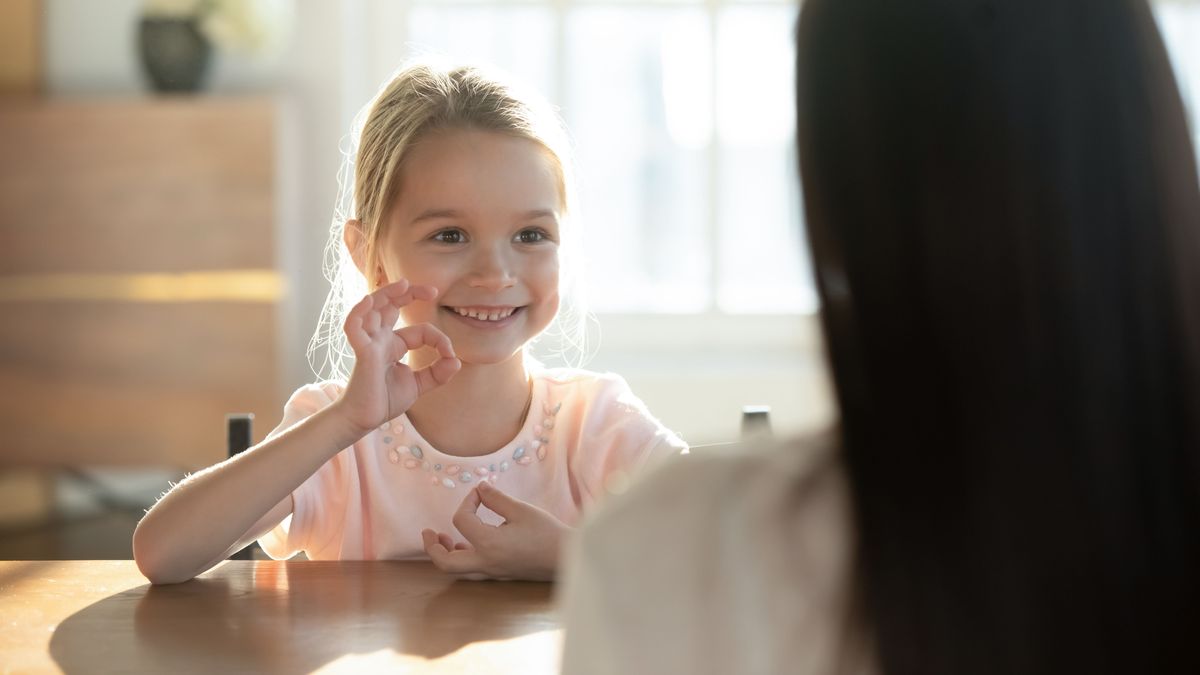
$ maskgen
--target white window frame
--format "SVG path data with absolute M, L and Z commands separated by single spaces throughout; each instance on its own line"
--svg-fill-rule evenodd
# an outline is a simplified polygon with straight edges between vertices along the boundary
M 348 59 L 345 74 L 348 81 L 347 94 L 350 101 L 364 101 L 369 98 L 373 87 L 386 78 L 389 72 L 407 56 L 405 46 L 396 44 L 396 35 L 408 35 L 408 14 L 417 7 L 547 7 L 553 12 L 555 52 L 566 53 L 566 27 L 568 11 L 577 7 L 704 8 L 709 22 L 710 53 L 717 54 L 717 24 L 719 11 L 731 7 L 788 7 L 794 4 L 785 0 L 556 0 L 373 0 L 345 0 L 354 15 L 349 23 L 362 26 L 363 50 L 354 58 Z M 718 180 L 720 156 L 718 139 L 714 133 L 708 143 L 705 192 L 708 201 L 703 232 L 709 263 L 707 306 L 703 311 L 679 315 L 648 312 L 606 313 L 597 315 L 605 324 L 612 323 L 614 333 L 622 333 L 620 326 L 649 317 L 660 317 L 669 324 L 679 316 L 687 316 L 690 323 L 698 320 L 715 325 L 730 319 L 742 320 L 750 315 L 762 325 L 778 324 L 777 328 L 768 330 L 767 335 L 778 334 L 786 325 L 795 323 L 798 313 L 754 314 L 729 313 L 720 309 L 717 302 L 721 279 L 720 257 L 717 253 L 720 237 Z M 565 59 L 554 60 L 553 90 L 543 93 L 551 100 L 561 100 L 569 78 Z M 711 91 L 717 91 L 717 70 L 715 62 L 709 74 Z M 718 119 L 716 96 L 710 99 L 710 118 Z M 799 313 L 810 318 L 813 312 Z M 358 89 L 357 97 L 350 93 Z

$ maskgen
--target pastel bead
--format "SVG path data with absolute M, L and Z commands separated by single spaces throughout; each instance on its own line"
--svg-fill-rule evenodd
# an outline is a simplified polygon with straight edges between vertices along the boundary
M 465 470 L 459 477 L 460 482 L 466 483 L 473 480 L 474 476 L 471 472 Z
M 389 461 L 394 464 L 399 463 L 400 459 L 399 453 L 395 449 L 391 449 L 388 454 Z
M 562 404 L 561 402 L 560 402 L 555 405 L 550 414 L 552 415 L 556 415 L 558 413 L 561 408 Z
M 554 428 L 554 418 L 548 418 L 544 421 L 543 425 L 545 429 L 549 430 Z
M 534 450 L 538 449 L 542 444 L 543 443 L 539 440 L 535 439 L 536 440 L 532 441 L 531 445 Z
M 386 431 L 390 428 L 388 427 L 390 426 L 388 422 L 385 422 L 379 426 L 380 430 Z
M 499 469 L 501 472 L 505 472 L 508 470 L 509 466 L 509 462 L 507 461 L 502 461 L 500 465 Z
M 532 461 L 532 457 L 528 456 L 524 456 L 517 460 L 519 464 L 524 465 L 529 465 Z
M 537 456 L 539 460 L 544 460 L 546 456 L 547 452 L 547 446 L 544 445 L 537 449 Z
M 522 445 L 521 447 L 516 448 L 512 456 L 513 460 L 518 460 L 524 456 L 526 451 Z
M 491 472 L 493 472 L 497 471 L 497 467 L 496 464 L 492 464 L 488 467 Z
M 422 462 L 422 470 L 427 472 L 430 471 L 431 467 L 430 462 L 426 460 Z
M 438 485 L 439 481 L 438 477 L 434 476 L 430 476 L 430 481 L 432 485 Z
M 382 439 L 385 444 L 389 444 L 393 442 L 393 438 L 390 436 L 386 436 Z
M 537 436 L 541 435 L 543 431 L 543 427 L 540 425 L 536 425 L 533 430 L 535 435 L 536 436 Z
M 442 467 L 443 466 L 439 463 L 438 463 L 434 465 L 434 470 L 437 471 L 441 471 Z
M 422 449 L 417 446 L 410 446 L 409 451 L 415 458 L 419 459 L 423 459 L 423 453 Z
M 410 469 L 414 469 L 420 466 L 420 461 L 412 458 L 404 460 L 404 467 Z
M 448 474 L 456 474 L 460 473 L 461 467 L 457 464 L 447 465 L 445 472 Z
M 485 476 L 489 473 L 489 469 L 483 466 L 475 468 L 475 473 L 481 476 Z
M 441 482 L 444 486 L 448 488 L 453 488 L 457 486 L 452 479 L 448 478 L 443 478 Z

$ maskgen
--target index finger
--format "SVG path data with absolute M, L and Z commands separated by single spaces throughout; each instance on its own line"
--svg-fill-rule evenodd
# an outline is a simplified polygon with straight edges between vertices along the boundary
M 426 346 L 432 347 L 443 357 L 451 358 L 455 356 L 451 342 L 448 336 L 432 325 L 427 323 L 418 323 L 397 329 L 393 332 L 404 342 L 407 349 L 412 350 Z
M 433 286 L 425 284 L 417 285 L 412 285 L 405 279 L 401 279 L 382 287 L 376 291 L 397 307 L 406 305 L 416 300 L 429 301 L 437 297 L 438 289 Z
M 452 523 L 470 544 L 478 549 L 482 539 L 487 537 L 490 529 L 495 529 L 483 523 L 477 515 L 477 511 L 482 502 L 477 490 L 473 488 L 469 491 L 452 517 Z

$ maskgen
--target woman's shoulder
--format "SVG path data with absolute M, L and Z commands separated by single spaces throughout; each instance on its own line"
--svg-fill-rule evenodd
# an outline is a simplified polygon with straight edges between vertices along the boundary
M 815 434 L 753 445 L 738 445 L 699 449 L 664 462 L 617 499 L 612 500 L 593 517 L 594 532 L 602 539 L 608 531 L 617 536 L 633 524 L 647 525 L 647 520 L 665 524 L 706 519 L 727 519 L 734 513 L 752 519 L 773 515 L 782 515 L 808 498 L 827 495 L 826 487 L 842 480 L 840 458 L 833 434 Z
M 847 672 L 837 666 L 849 644 L 846 632 L 850 614 L 853 535 L 848 495 L 837 443 L 829 434 L 742 447 L 701 449 L 667 463 L 595 511 L 569 552 L 567 615 L 599 616 L 591 623 L 607 633 L 600 649 L 615 653 L 614 663 L 656 662 L 672 672 L 730 672 L 744 666 L 746 653 L 752 653 L 762 672 Z M 573 659 L 609 657 L 590 653 L 586 638 L 567 648 Z M 652 642 L 641 637 L 651 632 L 661 635 L 671 638 Z M 570 597 L 588 599 L 586 607 Z M 658 601 L 644 602 L 649 593 Z

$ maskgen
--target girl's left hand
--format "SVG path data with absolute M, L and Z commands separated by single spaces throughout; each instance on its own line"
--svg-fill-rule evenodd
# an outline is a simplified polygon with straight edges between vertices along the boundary
M 453 517 L 453 523 L 468 543 L 456 543 L 449 535 L 428 529 L 422 531 L 424 549 L 436 566 L 444 571 L 473 578 L 497 578 L 548 581 L 554 579 L 557 569 L 560 546 L 571 529 L 545 510 L 510 496 L 489 483 L 482 482 L 468 493 Z M 477 511 L 481 503 L 506 520 L 499 526 L 491 526 L 479 519 Z

